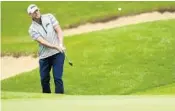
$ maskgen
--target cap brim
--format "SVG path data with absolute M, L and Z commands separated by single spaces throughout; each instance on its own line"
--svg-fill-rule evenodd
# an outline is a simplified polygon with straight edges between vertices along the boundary
M 39 11 L 38 7 L 36 7 L 32 8 L 33 9 L 29 12 L 31 13 L 33 13 L 38 9 Z

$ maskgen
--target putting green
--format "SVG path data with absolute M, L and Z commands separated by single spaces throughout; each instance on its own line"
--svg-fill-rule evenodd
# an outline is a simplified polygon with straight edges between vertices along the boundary
M 61 98 L 58 94 L 58 97 L 54 98 L 30 99 L 10 99 L 2 100 L 2 110 L 5 111 L 53 111 L 55 110 L 60 111 L 58 110 L 65 111 L 107 111 L 105 110 L 112 111 L 116 110 L 119 111 L 174 111 L 175 109 L 175 96 L 65 96 L 61 96 Z

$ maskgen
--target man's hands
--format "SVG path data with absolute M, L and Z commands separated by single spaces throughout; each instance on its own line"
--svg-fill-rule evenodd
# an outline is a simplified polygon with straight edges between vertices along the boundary
M 58 45 L 65 51 L 66 49 L 63 44 Z
M 57 44 L 54 48 L 62 53 L 64 53 L 66 49 L 61 43 L 58 47 Z

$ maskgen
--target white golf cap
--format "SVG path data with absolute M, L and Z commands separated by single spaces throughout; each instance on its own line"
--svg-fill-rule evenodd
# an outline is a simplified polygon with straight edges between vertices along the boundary
M 28 14 L 33 13 L 38 9 L 40 9 L 34 4 L 32 4 L 28 6 L 27 10 Z

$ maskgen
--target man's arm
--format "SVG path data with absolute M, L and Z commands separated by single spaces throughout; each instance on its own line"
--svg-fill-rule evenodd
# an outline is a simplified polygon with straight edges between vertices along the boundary
M 59 46 L 63 49 L 61 50 L 65 50 L 64 44 L 63 41 L 63 33 L 58 21 L 57 20 L 54 16 L 55 15 L 49 14 L 50 19 L 54 29 L 56 32 L 58 36 L 59 44 Z
M 33 40 L 35 40 L 39 43 L 49 48 L 55 49 L 61 52 L 63 52 L 62 48 L 59 46 L 54 45 L 50 43 L 41 37 L 41 36 L 34 28 L 30 27 L 29 29 L 29 33 Z
M 60 42 L 61 47 L 63 47 L 64 43 L 63 45 L 63 33 L 61 28 L 59 24 L 55 26 L 54 27 L 54 28 L 58 36 L 58 38 Z
M 58 50 L 58 51 L 63 52 L 63 51 L 59 46 L 50 44 L 49 42 L 45 40 L 41 37 L 38 37 L 36 40 L 37 42 L 47 47 Z

